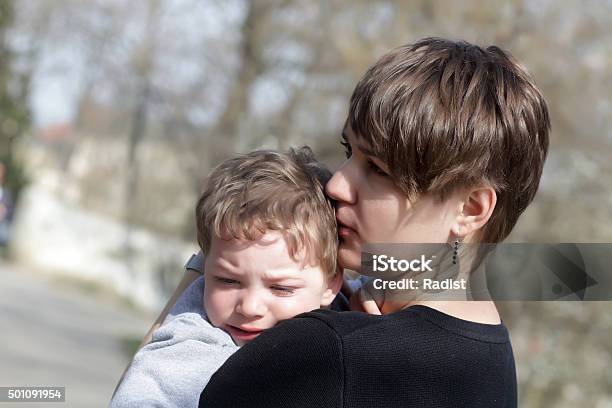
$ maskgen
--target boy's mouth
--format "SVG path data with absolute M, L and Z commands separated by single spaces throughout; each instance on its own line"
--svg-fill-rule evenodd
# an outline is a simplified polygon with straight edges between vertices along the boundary
M 226 325 L 227 330 L 230 334 L 235 340 L 246 341 L 250 341 L 254 339 L 264 330 L 245 327 L 241 328 L 234 326 L 230 325 Z

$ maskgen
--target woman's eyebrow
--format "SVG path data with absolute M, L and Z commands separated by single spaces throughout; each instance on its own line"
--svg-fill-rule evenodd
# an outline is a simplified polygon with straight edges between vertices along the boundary
M 357 141 L 358 140 L 355 140 L 355 144 L 359 151 L 363 154 L 367 156 L 378 157 L 370 148 L 369 146 L 365 146 Z M 345 142 L 350 144 L 346 131 L 346 129 L 343 129 L 341 135 L 342 138 Z
M 378 158 L 378 156 L 371 150 L 369 146 L 365 146 L 357 142 L 357 144 L 356 142 L 358 148 L 364 155 Z

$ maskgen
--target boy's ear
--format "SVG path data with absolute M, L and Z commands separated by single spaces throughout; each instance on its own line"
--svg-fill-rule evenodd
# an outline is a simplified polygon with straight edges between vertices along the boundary
M 328 280 L 328 287 L 324 293 L 321 298 L 321 307 L 326 307 L 330 305 L 333 301 L 340 290 L 342 286 L 343 282 L 343 269 L 338 266 L 338 270 L 335 276 L 330 280 Z

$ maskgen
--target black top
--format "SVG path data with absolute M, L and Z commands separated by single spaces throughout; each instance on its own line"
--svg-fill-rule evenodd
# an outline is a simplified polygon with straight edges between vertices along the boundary
M 515 365 L 508 333 L 504 325 L 490 325 L 461 320 L 425 306 L 413 306 L 395 313 L 378 317 L 358 312 L 313 311 L 283 322 L 262 334 L 233 355 L 212 378 L 200 396 L 200 407 L 258 408 L 319 407 L 375 408 L 382 407 L 517 407 L 517 391 Z

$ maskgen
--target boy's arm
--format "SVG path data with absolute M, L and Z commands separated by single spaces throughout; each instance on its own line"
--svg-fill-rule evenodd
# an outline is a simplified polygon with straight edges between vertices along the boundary
M 183 277 L 160 314 L 144 337 L 137 350 L 139 350 L 151 341 L 153 332 L 159 328 L 176 302 L 184 292 L 186 288 L 190 286 L 198 277 L 202 276 L 203 271 L 202 262 L 202 255 L 201 251 L 196 255 L 192 256 L 185 266 L 185 272 Z M 130 362 L 124 371 L 115 388 L 113 395 L 115 394 L 125 375 L 130 366 L 131 362 Z
M 311 317 L 300 317 L 284 321 L 274 328 L 267 330 L 254 340 L 243 347 L 227 360 L 212 377 L 200 396 L 200 407 L 256 408 L 317 407 L 341 407 L 344 383 L 344 378 L 341 339 L 333 329 L 321 320 Z
M 170 313 L 174 316 L 171 320 L 166 319 L 161 327 L 153 333 L 152 342 L 146 345 L 136 353 L 131 364 L 109 405 L 113 408 L 143 406 L 188 407 L 197 406 L 200 393 L 212 375 L 223 363 L 238 348 L 227 333 L 211 325 L 200 312 L 202 295 L 204 287 L 204 278 L 200 277 L 186 290 Z M 174 314 L 180 301 L 187 311 L 178 314 Z M 196 305 L 191 301 L 199 298 Z

